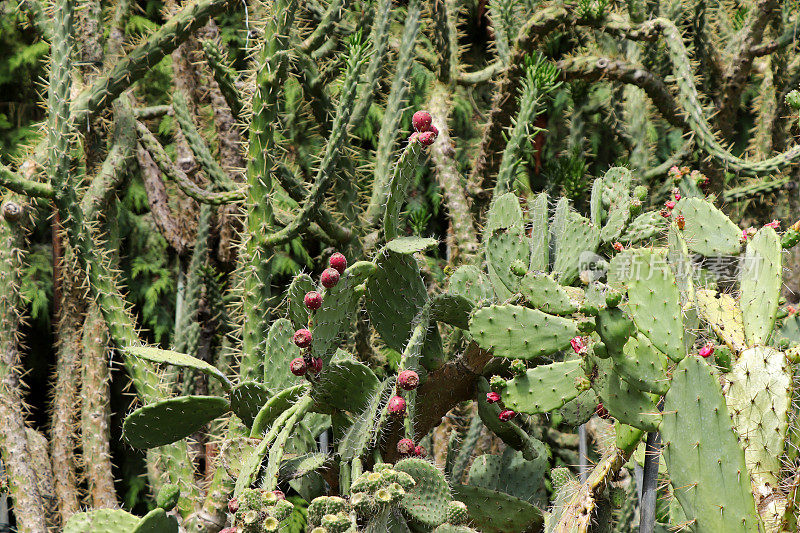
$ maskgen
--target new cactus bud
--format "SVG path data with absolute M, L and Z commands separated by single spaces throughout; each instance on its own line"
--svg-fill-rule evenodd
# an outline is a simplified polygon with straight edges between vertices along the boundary
M 307 308 L 314 311 L 320 308 L 322 304 L 323 300 L 322 296 L 319 292 L 315 291 L 309 291 L 304 297 L 304 303 Z
M 674 209 L 676 204 L 675 201 L 670 200 L 665 203 L 665 207 L 670 210 Z
M 502 377 L 497 375 L 493 375 L 489 380 L 490 388 L 494 391 L 500 393 L 507 385 L 507 381 Z
M 633 188 L 633 195 L 636 200 L 640 201 L 644 201 L 647 196 L 647 187 L 640 185 Z
M 447 516 L 447 522 L 454 525 L 461 525 L 466 523 L 469 519 L 469 515 L 467 507 L 463 502 L 457 501 L 452 501 L 448 503 Z
M 613 487 L 609 489 L 609 499 L 612 506 L 616 509 L 620 509 L 623 505 L 626 498 L 626 494 L 624 489 L 617 487 Z
M 321 358 L 312 358 L 311 363 L 308 368 L 309 371 L 314 374 L 318 374 L 322 371 L 323 367 L 323 362 Z
M 412 124 L 414 128 L 417 132 L 424 132 L 428 131 L 432 124 L 432 117 L 430 113 L 423 110 L 421 110 L 414 113 L 412 117 Z
M 398 453 L 405 455 L 411 454 L 414 450 L 415 446 L 414 442 L 411 439 L 405 438 L 398 441 L 397 448 Z
M 227 506 L 230 513 L 235 513 L 238 511 L 239 507 L 239 503 L 238 499 L 234 498 L 233 498 L 228 501 L 228 502 Z
M 785 101 L 788 106 L 795 111 L 800 111 L 800 92 L 796 89 L 786 94 Z
M 283 491 L 279 490 L 275 490 L 271 492 L 275 495 L 275 496 L 278 501 L 285 500 L 285 494 Z
M 290 370 L 293 375 L 298 376 L 302 376 L 306 374 L 308 367 L 303 357 L 299 357 L 294 359 L 290 363 Z
M 683 174 L 680 168 L 676 166 L 674 166 L 669 169 L 668 173 L 668 177 L 672 179 L 673 181 L 678 182 L 682 178 Z
M 309 347 L 313 339 L 312 333 L 308 329 L 302 328 L 295 332 L 293 336 L 293 340 L 294 344 L 301 348 Z
M 437 136 L 434 132 L 430 131 L 425 131 L 427 132 L 420 133 L 418 137 L 420 143 L 424 146 L 431 146 L 436 140 Z
M 171 484 L 164 484 L 159 491 L 157 495 L 157 506 L 167 511 L 171 511 L 177 504 L 180 496 L 180 489 L 177 485 Z
M 397 416 L 401 416 L 405 414 L 406 408 L 406 402 L 402 397 L 398 396 L 393 396 L 389 401 L 387 407 L 388 412 L 392 415 Z
M 515 275 L 519 277 L 522 277 L 526 275 L 528 270 L 526 264 L 520 260 L 516 260 L 511 263 L 510 267 L 510 271 Z
M 680 230 L 684 230 L 685 228 L 685 219 L 684 215 L 680 214 L 675 218 L 677 228 Z
M 324 287 L 329 289 L 337 285 L 340 279 L 340 275 L 339 271 L 333 268 L 328 268 L 323 271 L 321 278 L 321 282 Z
M 733 357 L 732 352 L 725 345 L 715 348 L 715 362 L 718 367 L 724 372 L 730 372 L 732 367 Z
M 347 266 L 347 261 L 344 255 L 338 252 L 336 252 L 330 257 L 329 262 L 330 267 L 336 270 L 341 274 L 343 273 Z
M 618 252 L 619 252 L 623 251 L 624 247 L 621 242 L 615 241 L 612 245 L 613 249 Z
M 699 355 L 704 358 L 708 358 L 710 356 L 714 353 L 714 345 L 710 342 L 706 344 L 699 350 Z
M 586 344 L 583 338 L 578 335 L 570 340 L 571 347 L 576 354 L 581 355 L 587 353 L 588 349 Z
M 409 391 L 413 390 L 417 388 L 419 384 L 419 375 L 415 371 L 411 370 L 403 370 L 398 376 L 398 385 L 404 390 Z
M 578 376 L 574 378 L 574 382 L 576 390 L 583 392 L 589 390 L 591 387 L 591 381 L 585 376 Z
M 498 417 L 500 420 L 506 422 L 511 420 L 517 416 L 516 412 L 512 410 L 507 409 L 502 411 L 501 411 Z
M 502 399 L 501 398 L 500 394 L 496 392 L 490 392 L 486 393 L 486 401 L 491 404 L 494 403 L 498 402 Z
M 519 375 L 524 374 L 527 368 L 524 362 L 520 359 L 514 359 L 510 364 L 510 368 L 513 373 Z
M 616 290 L 612 289 L 605 293 L 605 298 L 606 306 L 610 308 L 616 308 L 621 302 L 623 296 L 621 292 Z
M 418 457 L 423 458 L 427 456 L 427 451 L 424 447 L 417 445 L 414 449 L 414 456 Z

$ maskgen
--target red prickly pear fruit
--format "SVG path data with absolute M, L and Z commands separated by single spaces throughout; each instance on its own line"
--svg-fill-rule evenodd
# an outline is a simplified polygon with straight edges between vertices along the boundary
M 419 457 L 423 458 L 427 456 L 427 452 L 425 448 L 421 446 L 417 445 L 414 449 L 413 454 L 417 457 Z
M 674 195 L 675 201 L 679 201 L 682 197 L 683 196 L 679 193 L 681 192 L 675 192 Z
M 223 529 L 218 533 L 238 533 L 238 528 L 236 527 L 228 527 Z
M 587 347 L 582 337 L 576 336 L 570 340 L 571 347 L 576 354 L 583 354 L 587 352 Z
M 405 414 L 406 408 L 406 402 L 402 397 L 398 396 L 393 396 L 389 401 L 387 407 L 388 412 L 392 415 L 401 416 Z
M 432 122 L 432 117 L 430 113 L 426 111 L 421 110 L 414 113 L 412 117 L 412 124 L 414 128 L 417 132 L 424 132 L 428 131 L 431 126 Z
M 671 214 L 670 210 L 669 210 L 665 208 L 660 211 L 660 215 L 665 218 L 670 218 Z
M 274 490 L 273 493 L 276 496 L 277 500 L 284 500 L 285 498 L 285 494 L 283 491 L 279 490 Z
M 313 338 L 311 332 L 307 329 L 303 328 L 296 331 L 293 336 L 293 341 L 298 347 L 303 348 L 308 347 L 311 343 Z
M 498 417 L 500 420 L 506 422 L 511 420 L 517 416 L 517 414 L 515 411 L 506 409 L 506 410 L 501 411 Z
M 329 289 L 333 287 L 338 283 L 340 279 L 340 275 L 339 271 L 334 268 L 329 268 L 324 270 L 321 276 L 321 282 L 324 287 Z
M 699 351 L 699 355 L 704 358 L 708 358 L 710 356 L 714 353 L 714 346 L 713 344 L 709 342 L 704 345 Z
M 234 513 L 238 511 L 239 507 L 239 503 L 238 499 L 234 498 L 233 498 L 229 500 L 227 505 L 229 512 Z
M 305 295 L 304 299 L 304 303 L 307 308 L 313 311 L 318 309 L 322 306 L 323 299 L 322 295 L 316 291 L 310 291 Z
M 431 146 L 435 141 L 437 136 L 434 132 L 430 131 L 425 131 L 427 132 L 420 133 L 418 137 L 420 143 L 424 146 Z
M 347 266 L 347 261 L 344 255 L 338 252 L 336 252 L 330 257 L 329 262 L 330 267 L 336 270 L 341 274 L 343 273 Z
M 428 130 L 428 131 L 433 133 L 435 137 L 437 137 L 438 139 L 439 131 L 437 127 L 432 124 L 431 124 Z
M 419 133 L 418 132 L 414 132 L 409 136 L 408 141 L 408 143 L 411 144 L 418 141 L 419 135 Z
M 606 408 L 604 407 L 602 403 L 599 403 L 596 408 L 595 412 L 597 416 L 603 419 L 607 419 L 610 418 L 610 414 Z
M 308 369 L 308 366 L 305 361 L 302 357 L 294 358 L 290 363 L 290 372 L 296 376 L 301 376 L 305 375 Z
M 615 241 L 612 245 L 613 249 L 618 252 L 619 252 L 623 251 L 624 247 L 621 242 Z
M 501 398 L 500 394 L 496 392 L 490 392 L 486 393 L 486 401 L 491 404 L 494 403 L 498 402 L 502 399 Z
M 675 202 L 670 200 L 665 203 L 665 207 L 670 210 L 674 209 L 674 208 L 676 204 Z
M 409 391 L 416 389 L 419 384 L 419 376 L 415 371 L 411 370 L 405 370 L 399 373 L 398 379 L 398 383 L 400 387 L 404 390 Z
M 764 225 L 764 227 L 769 227 L 779 231 L 780 228 L 780 221 L 776 219 Z
M 313 358 L 310 365 L 309 366 L 309 371 L 313 373 L 314 374 L 318 374 L 322 371 L 323 367 L 323 362 L 321 358 Z
M 685 226 L 685 217 L 681 214 L 680 214 L 676 217 L 675 221 L 677 226 L 679 230 L 684 230 Z
M 397 445 L 397 452 L 403 455 L 407 455 L 413 453 L 415 446 L 412 440 L 407 438 L 404 438 L 399 441 Z

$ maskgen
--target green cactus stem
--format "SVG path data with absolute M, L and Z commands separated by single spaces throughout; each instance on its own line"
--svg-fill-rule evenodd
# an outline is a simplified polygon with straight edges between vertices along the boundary
M 235 84 L 236 75 L 234 70 L 228 65 L 217 44 L 208 40 L 204 40 L 201 45 L 214 79 L 217 83 L 225 101 L 235 117 L 237 117 L 241 114 L 243 107 L 241 96 Z

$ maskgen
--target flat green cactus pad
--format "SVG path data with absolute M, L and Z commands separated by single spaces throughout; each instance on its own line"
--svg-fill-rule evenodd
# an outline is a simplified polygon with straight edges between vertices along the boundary
M 479 309 L 474 313 L 470 323 L 470 332 L 476 341 L 482 348 L 492 351 L 495 356 L 503 357 L 529 359 L 551 354 L 568 346 L 570 340 L 578 334 L 576 322 L 564 318 L 546 314 L 536 310 L 514 305 L 493 305 Z
M 671 387 L 665 398 L 661 431 L 664 446 L 663 450 L 674 492 L 688 520 L 694 520 L 692 531 L 707 533 L 758 533 L 760 528 L 743 452 L 731 427 L 731 422 L 719 382 L 709 366 L 698 357 L 690 356 L 681 361 L 674 372 Z
M 290 361 L 302 355 L 299 347 L 294 344 L 293 335 L 296 330 L 290 319 L 281 318 L 274 321 L 268 332 L 264 352 L 264 368 L 263 383 L 272 390 L 281 390 L 304 381 L 302 377 L 293 375 L 289 370 Z
M 630 195 L 630 191 L 633 184 L 633 175 L 630 169 L 623 167 L 610 167 L 603 176 L 603 182 L 604 186 L 603 193 L 603 201 L 604 205 L 612 205 L 621 198 Z
M 787 365 L 785 354 L 769 347 L 757 347 L 745 350 L 735 362 L 728 376 L 732 384 L 724 397 L 732 417 L 734 428 L 745 451 L 745 462 L 755 484 L 759 489 L 766 485 L 778 487 L 778 476 L 788 425 L 792 394 L 792 372 Z
M 636 326 L 623 310 L 618 308 L 609 308 L 605 309 L 601 309 L 596 318 L 596 330 L 601 339 L 610 353 L 621 352 L 630 337 L 636 334 Z
M 317 404 L 353 413 L 359 413 L 367 407 L 371 395 L 378 387 L 380 383 L 378 379 L 369 367 L 353 360 L 345 361 L 329 364 L 317 381 L 313 384 L 312 397 Z
M 442 472 L 429 462 L 418 458 L 407 458 L 396 463 L 394 469 L 411 475 L 416 483 L 412 488 L 408 490 L 401 500 L 400 507 L 415 520 L 429 527 L 435 527 L 445 522 L 447 518 L 447 504 L 452 498 L 451 492 Z
M 655 348 L 647 337 L 639 332 L 636 337 L 630 338 L 623 350 L 622 354 L 614 353 L 612 357 L 615 369 L 623 379 L 636 388 L 642 391 L 655 393 L 661 395 L 665 394 L 669 387 L 669 377 L 667 373 L 668 359 Z
M 664 254 L 649 249 L 630 249 L 615 257 L 614 264 L 620 264 L 627 260 L 630 267 L 623 277 L 618 270 L 615 274 L 619 280 L 626 282 L 628 289 L 628 310 L 638 330 L 646 335 L 657 349 L 675 361 L 679 361 L 685 355 L 684 332 L 680 294 L 673 272 L 666 262 Z
M 666 227 L 666 223 L 663 217 L 656 211 L 650 211 L 639 215 L 630 223 L 625 231 L 620 237 L 620 243 L 627 245 L 632 245 L 641 243 L 645 243 L 649 240 L 659 235 Z
M 376 261 L 378 268 L 367 283 L 366 306 L 371 322 L 386 345 L 395 351 L 402 352 L 411 333 L 415 317 L 429 299 L 415 257 L 384 250 L 378 257 Z
M 523 214 L 516 194 L 510 192 L 502 195 L 494 200 L 488 213 L 484 231 L 484 237 L 490 235 L 496 231 L 513 227 L 517 227 L 521 228 L 523 225 Z
M 255 418 L 251 427 L 251 433 L 253 437 L 259 436 L 266 431 L 275 419 L 290 407 L 305 393 L 307 388 L 305 384 L 299 384 L 279 392 L 272 396 L 261 408 Z
M 227 399 L 213 396 L 181 396 L 153 403 L 140 407 L 127 416 L 123 425 L 123 435 L 128 443 L 135 448 L 147 449 L 168 444 L 182 439 L 190 435 L 211 421 L 227 412 L 230 408 L 230 404 Z
M 510 379 L 501 395 L 504 403 L 508 408 L 520 412 L 531 414 L 545 413 L 561 407 L 571 400 L 578 396 L 580 391 L 576 388 L 575 379 L 584 375 L 581 365 L 581 360 L 576 359 L 545 365 L 540 365 L 528 370 L 523 374 Z
M 686 242 L 682 233 L 673 222 L 670 226 L 668 232 L 668 246 L 667 259 L 672 269 L 681 297 L 681 305 L 684 306 L 695 300 L 695 292 L 693 278 L 694 271 L 693 266 Z
M 749 346 L 765 344 L 772 333 L 777 315 L 782 282 L 781 255 L 782 249 L 778 235 L 772 227 L 763 227 L 749 240 L 742 261 L 739 278 L 740 284 L 740 303 L 746 340 Z
M 470 265 L 464 265 L 455 270 L 449 280 L 448 293 L 466 298 L 474 304 L 478 304 L 487 300 L 491 300 L 494 296 L 490 281 L 477 267 Z
M 552 270 L 556 279 L 563 285 L 570 285 L 577 279 L 583 254 L 587 252 L 594 253 L 599 245 L 600 237 L 600 230 L 584 217 L 573 211 L 568 210 L 564 218 L 563 224 L 557 224 L 558 220 L 554 220 L 552 235 L 555 243 L 555 256 Z
M 133 531 L 139 523 L 140 518 L 120 509 L 100 509 L 92 511 L 77 513 L 71 516 L 64 526 L 63 533 L 117 533 Z
M 568 315 L 575 312 L 578 307 L 572 300 L 569 295 L 553 278 L 546 274 L 534 272 L 528 272 L 519 282 L 519 291 L 530 305 L 547 313 L 559 315 Z
M 548 452 L 544 444 L 529 435 L 514 421 L 499 421 L 499 415 L 502 409 L 498 403 L 487 403 L 486 394 L 490 391 L 489 382 L 483 377 L 479 377 L 477 384 L 477 394 L 478 414 L 484 425 L 514 450 L 521 451 L 527 460 L 533 460 L 540 455 L 544 455 Z
M 540 271 L 544 272 L 548 270 L 550 258 L 549 239 L 549 230 L 548 226 L 549 214 L 548 197 L 546 193 L 539 193 L 529 206 L 529 214 L 532 225 L 530 235 L 530 269 L 534 271 Z
M 643 392 L 624 381 L 613 371 L 613 362 L 609 359 L 596 359 L 598 376 L 593 383 L 593 387 L 607 411 L 620 422 L 645 431 L 657 431 L 661 418 L 653 395 Z
M 558 410 L 559 414 L 563 417 L 565 423 L 576 428 L 582 424 L 590 420 L 594 414 L 599 400 L 596 393 L 593 389 L 579 393 L 577 397 L 571 400 Z
M 480 533 L 475 530 L 466 526 L 459 526 L 446 523 L 441 525 L 434 529 L 432 533 Z
M 354 418 L 340 441 L 338 450 L 342 460 L 349 460 L 361 456 L 369 446 L 377 441 L 387 415 L 386 405 L 395 385 L 395 380 L 391 378 L 383 381 L 371 395 L 367 397 L 369 403 L 360 413 L 354 413 Z
M 122 349 L 125 353 L 151 361 L 156 363 L 169 364 L 182 367 L 195 369 L 220 381 L 225 389 L 229 391 L 232 385 L 226 376 L 219 370 L 213 366 L 201 360 L 191 356 L 177 352 L 151 347 L 137 346 L 129 346 Z
M 465 297 L 453 294 L 445 293 L 436 296 L 431 303 L 431 318 L 463 329 L 469 329 L 469 319 L 474 307 L 471 301 Z
M 489 276 L 498 298 L 505 299 L 519 290 L 520 278 L 510 270 L 511 265 L 518 261 L 527 264 L 530 256 L 530 243 L 522 227 L 514 227 L 504 230 L 499 230 L 493 233 L 485 242 L 485 246 Z
M 251 427 L 254 420 L 261 409 L 270 399 L 273 396 L 266 386 L 256 382 L 243 382 L 234 387 L 230 395 L 231 410 L 238 416 L 247 427 Z
M 317 290 L 317 286 L 308 274 L 302 273 L 295 276 L 287 291 L 289 317 L 294 330 L 307 327 L 310 312 L 304 303 L 305 294 L 311 291 Z
M 480 487 L 468 485 L 456 485 L 453 489 L 455 499 L 461 501 L 467 505 L 472 523 L 483 533 L 501 533 L 531 531 L 540 531 L 544 521 L 542 513 L 539 509 L 529 503 L 507 494 Z
M 625 193 L 612 203 L 606 220 L 600 232 L 600 238 L 602 242 L 606 243 L 618 240 L 630 218 L 631 212 L 631 199 L 629 193 Z
M 477 457 L 470 468 L 468 476 L 468 484 L 493 490 L 511 495 L 535 505 L 545 506 L 548 501 L 544 484 L 545 475 L 549 468 L 548 458 L 543 454 L 532 461 L 526 460 L 520 452 L 507 447 L 501 455 L 484 454 Z
M 436 239 L 419 237 L 398 237 L 388 242 L 386 246 L 388 249 L 396 253 L 403 254 L 411 254 L 421 252 L 437 246 L 438 242 Z
M 683 198 L 677 204 L 673 212 L 673 216 L 683 215 L 685 222 L 684 235 L 688 248 L 693 252 L 708 256 L 738 255 L 741 248 L 740 238 L 741 230 L 723 213 L 709 202 L 698 198 Z
M 314 318 L 313 337 L 311 351 L 313 356 L 322 358 L 324 363 L 329 362 L 334 352 L 335 345 L 343 328 L 350 323 L 355 314 L 361 294 L 356 288 L 367 280 L 376 269 L 375 264 L 371 262 L 359 261 L 347 268 L 341 276 L 338 284 L 324 293 L 322 307 L 316 311 Z
M 156 508 L 143 517 L 136 527 L 130 533 L 178 533 L 179 529 L 177 520 L 172 516 L 167 515 L 164 509 Z
M 603 192 L 605 185 L 602 178 L 597 178 L 593 181 L 590 200 L 590 219 L 593 224 L 598 227 L 602 227 L 606 216 L 605 207 L 603 204 Z
M 738 305 L 731 295 L 724 293 L 717 294 L 713 290 L 699 289 L 696 294 L 697 307 L 701 318 L 710 325 L 712 329 L 734 353 L 739 353 L 746 349 L 746 345 L 742 315 Z

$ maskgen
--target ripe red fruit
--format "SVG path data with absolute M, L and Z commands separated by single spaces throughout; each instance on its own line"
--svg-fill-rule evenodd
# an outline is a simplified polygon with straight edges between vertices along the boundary
M 406 407 L 406 402 L 402 397 L 398 396 L 393 396 L 389 401 L 387 407 L 388 412 L 393 415 L 401 416 L 405 413 Z
M 491 404 L 491 403 L 495 403 L 501 401 L 501 397 L 499 393 L 495 392 L 488 392 L 486 395 L 486 401 Z
M 308 371 L 308 367 L 305 361 L 302 357 L 294 358 L 290 363 L 290 372 L 296 376 L 303 376 Z
M 239 504 L 238 499 L 234 498 L 233 498 L 229 500 L 228 504 L 228 508 L 229 512 L 233 513 L 237 512 L 239 508 Z
M 671 214 L 670 210 L 669 210 L 665 208 L 660 211 L 660 215 L 665 218 L 670 218 Z
M 279 490 L 274 490 L 273 493 L 277 498 L 279 500 L 283 500 L 285 499 L 285 495 L 283 491 Z
M 427 132 L 420 133 L 418 137 L 420 143 L 424 146 L 431 146 L 435 141 L 437 136 L 434 132 L 430 131 L 425 131 Z
M 613 249 L 618 252 L 619 252 L 623 251 L 624 247 L 621 242 L 615 241 L 612 245 Z
M 576 354 L 582 354 L 588 351 L 587 347 L 582 337 L 576 336 L 570 340 L 571 347 Z
M 311 332 L 307 329 L 303 328 L 296 331 L 293 336 L 293 341 L 298 347 L 303 348 L 308 347 L 311 343 L 313 338 Z
M 674 208 L 676 204 L 675 202 L 670 200 L 665 203 L 665 207 L 670 210 L 674 209 Z
M 506 409 L 506 410 L 501 411 L 501 412 L 498 417 L 501 421 L 509 421 L 517 416 L 517 414 L 515 411 Z
M 417 132 L 424 132 L 428 131 L 431 126 L 432 122 L 432 117 L 429 112 L 420 110 L 414 113 L 412 117 L 412 124 L 414 128 Z
M 333 268 L 329 268 L 324 270 L 321 276 L 321 282 L 324 287 L 329 289 L 333 287 L 338 283 L 340 279 L 340 275 L 339 271 Z
M 347 266 L 347 261 L 344 255 L 338 252 L 336 252 L 330 257 L 329 262 L 330 267 L 336 270 L 341 274 L 343 273 Z
M 323 298 L 319 292 L 315 291 L 310 291 L 305 295 L 304 299 L 304 303 L 307 308 L 311 310 L 316 310 L 320 308 L 322 304 Z
M 683 230 L 685 227 L 685 217 L 681 214 L 676 217 L 676 224 L 679 230 Z
M 597 416 L 603 419 L 607 419 L 610 418 L 610 414 L 607 410 L 603 405 L 602 403 L 599 403 L 596 408 L 596 412 Z
M 322 371 L 323 367 L 323 362 L 321 358 L 313 358 L 309 366 L 308 370 L 314 374 L 318 374 Z
M 699 355 L 704 358 L 706 358 L 710 356 L 714 353 L 714 345 L 710 342 L 706 344 L 699 350 Z
M 438 127 L 437 129 L 432 123 L 428 129 L 430 132 L 434 133 L 435 137 L 438 137 L 439 133 Z
M 415 456 L 423 458 L 427 456 L 427 452 L 426 449 L 421 446 L 417 445 L 419 446 L 415 446 L 413 453 Z
M 413 453 L 415 446 L 412 440 L 407 438 L 404 438 L 399 441 L 397 445 L 397 450 L 399 454 L 405 455 Z
M 419 376 L 415 371 L 411 370 L 405 370 L 399 373 L 398 379 L 398 383 L 401 388 L 407 391 L 416 389 L 419 384 Z
M 419 134 L 418 132 L 413 132 L 409 137 L 408 139 L 408 143 L 411 144 L 417 141 L 418 141 Z
M 238 533 L 238 528 L 236 527 L 228 527 L 223 529 L 218 533 Z

